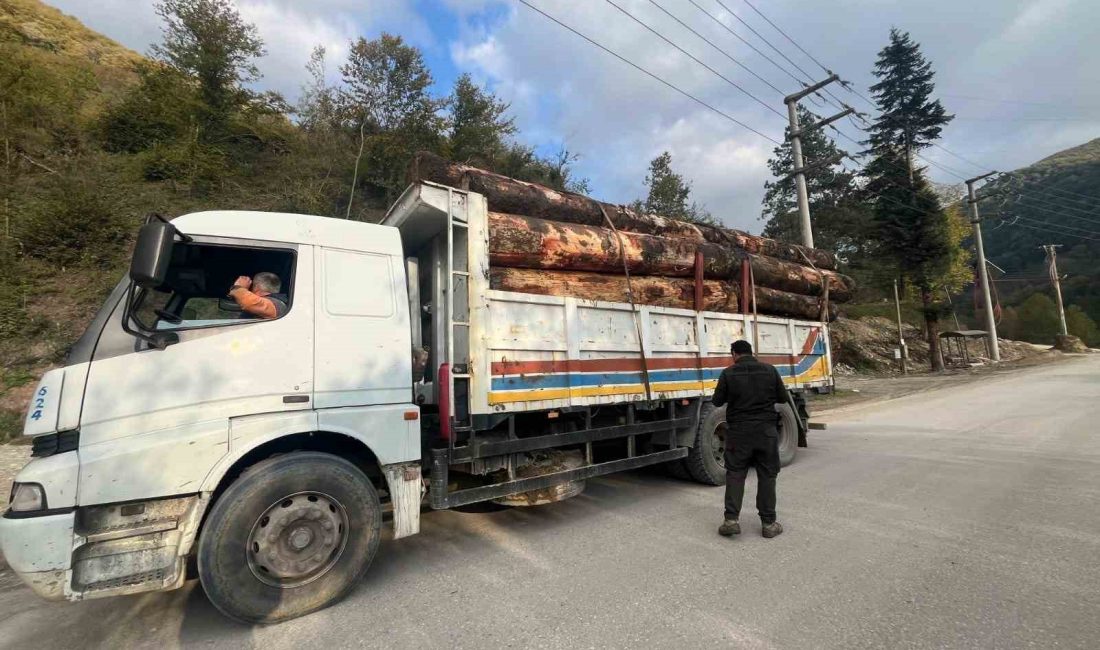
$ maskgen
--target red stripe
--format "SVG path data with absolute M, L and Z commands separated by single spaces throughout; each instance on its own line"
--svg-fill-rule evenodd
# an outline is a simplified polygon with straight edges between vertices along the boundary
M 810 332 L 803 346 L 802 351 L 803 356 L 807 355 L 811 353 L 819 335 L 820 330 L 816 328 L 810 330 Z
M 550 373 L 593 372 L 640 371 L 642 367 L 641 358 L 616 358 L 610 359 L 523 361 L 501 361 L 491 363 L 492 375 L 546 374 Z M 660 357 L 647 359 L 647 368 L 651 370 L 698 368 L 700 359 L 693 356 L 688 357 Z M 713 357 L 702 359 L 704 367 L 724 367 L 732 362 L 729 357 Z

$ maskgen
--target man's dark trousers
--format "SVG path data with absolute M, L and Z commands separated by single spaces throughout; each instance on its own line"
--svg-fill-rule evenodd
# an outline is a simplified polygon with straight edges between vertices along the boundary
M 726 448 L 724 456 L 726 469 L 725 519 L 739 519 L 748 467 L 755 466 L 757 475 L 757 507 L 762 523 L 769 524 L 776 520 L 776 481 L 780 468 L 778 445 L 778 431 L 776 425 L 752 422 L 741 424 L 730 424 L 726 437 Z

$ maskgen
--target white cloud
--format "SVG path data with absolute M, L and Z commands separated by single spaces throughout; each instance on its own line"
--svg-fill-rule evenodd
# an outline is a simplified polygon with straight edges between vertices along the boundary
M 943 102 L 961 118 L 946 129 L 942 145 L 961 153 L 989 148 L 991 142 L 1005 149 L 999 156 L 967 156 L 1001 169 L 1024 165 L 1096 135 L 1100 120 L 1078 122 L 1028 121 L 1037 114 L 1064 115 L 1057 106 L 978 104 L 956 97 L 961 94 L 1056 103 L 1056 97 L 1076 97 L 1076 104 L 1100 106 L 1100 86 L 1090 81 L 1098 62 L 1089 44 L 1100 21 L 1100 4 L 1092 0 L 1035 0 L 1031 2 L 932 0 L 923 3 L 877 0 L 839 0 L 830 4 L 787 1 L 757 5 L 820 60 L 853 81 L 865 96 L 876 54 L 886 43 L 891 24 L 910 31 L 936 69 L 938 89 L 956 95 Z M 767 165 L 773 145 L 675 93 L 526 8 L 510 2 L 498 5 L 512 7 L 492 29 L 466 29 L 451 43 L 452 58 L 459 67 L 472 70 L 512 104 L 522 134 L 531 143 L 562 141 L 583 156 L 578 171 L 591 177 L 601 198 L 624 202 L 641 195 L 648 160 L 665 149 L 672 151 L 674 168 L 693 181 L 693 197 L 731 225 L 757 229 Z M 781 137 L 784 122 L 604 3 L 573 0 L 536 0 L 533 4 L 620 54 L 775 138 Z M 623 7 L 782 112 L 782 99 L 643 0 L 619 0 Z M 794 91 L 792 80 L 690 5 L 665 1 L 663 6 L 787 92 Z M 825 73 L 744 5 L 725 3 L 811 76 Z M 700 2 L 759 48 L 789 70 L 791 65 L 712 2 Z M 978 170 L 934 148 L 928 156 L 970 174 Z M 838 88 L 835 92 L 864 111 L 874 110 Z M 949 173 L 933 168 L 934 181 L 958 182 Z M 864 136 L 845 121 L 840 128 L 858 140 Z M 838 144 L 852 152 L 859 146 L 841 138 Z M 835 112 L 835 107 L 810 105 L 817 112 Z

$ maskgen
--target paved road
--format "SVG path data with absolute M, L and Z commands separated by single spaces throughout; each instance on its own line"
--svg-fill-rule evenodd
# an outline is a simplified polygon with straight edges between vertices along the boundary
M 780 516 L 788 531 L 774 541 L 760 538 L 758 522 L 747 516 L 747 532 L 734 541 L 718 537 L 721 492 L 651 474 L 629 474 L 591 482 L 584 495 L 553 506 L 478 514 L 430 513 L 420 537 L 385 543 L 366 582 L 339 606 L 283 625 L 253 629 L 222 620 L 193 582 L 179 592 L 73 604 L 44 604 L 6 574 L 0 574 L 0 644 L 6 647 L 177 646 L 334 649 L 384 643 L 391 647 L 959 647 L 1098 647 L 1100 622 L 1100 354 L 829 416 L 829 431 L 819 432 L 780 478 Z

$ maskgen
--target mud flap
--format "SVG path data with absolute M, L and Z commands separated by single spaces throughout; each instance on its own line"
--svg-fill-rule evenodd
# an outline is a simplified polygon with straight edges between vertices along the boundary
M 383 466 L 393 509 L 394 540 L 417 534 L 420 528 L 420 507 L 425 491 L 419 463 L 399 463 Z

